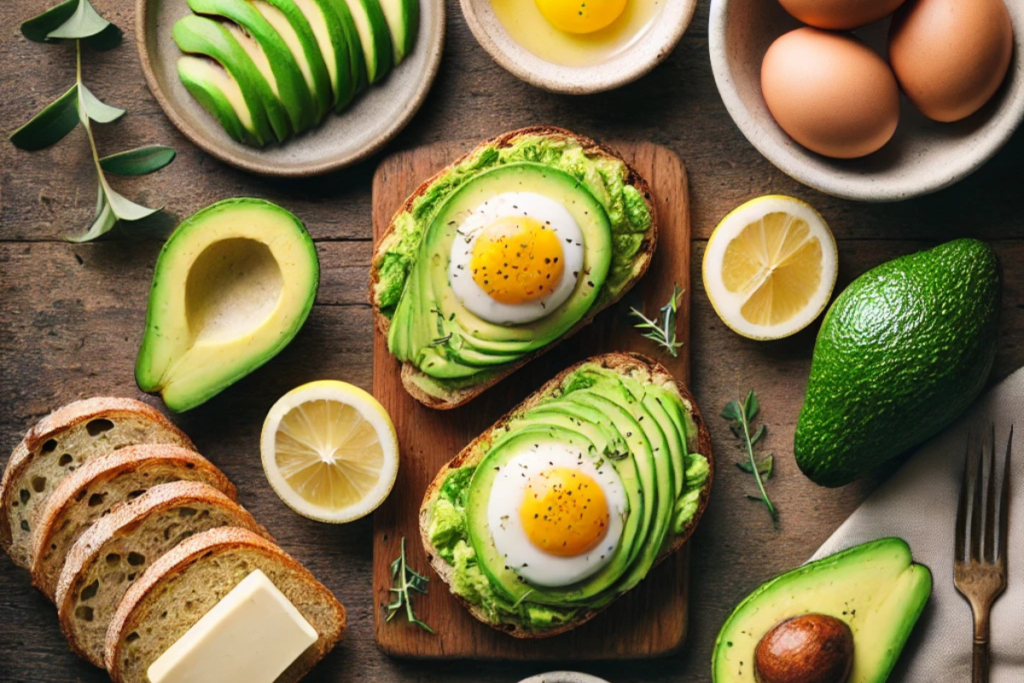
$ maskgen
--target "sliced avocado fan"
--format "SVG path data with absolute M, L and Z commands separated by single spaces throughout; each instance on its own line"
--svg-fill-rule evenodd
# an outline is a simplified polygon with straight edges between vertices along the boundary
M 147 312 L 145 331 L 136 366 L 136 381 L 143 391 L 160 394 L 169 409 L 180 412 L 198 406 L 271 359 L 293 339 L 312 309 L 320 277 L 316 248 L 301 222 L 287 210 L 263 200 L 242 198 L 220 201 L 185 220 L 166 241 L 156 264 Z
M 399 64 L 412 49 L 415 42 L 419 27 L 419 0 L 379 0 L 385 18 L 390 32 L 394 56 L 394 65 Z
M 253 116 L 237 81 L 217 62 L 209 58 L 187 55 L 179 58 L 177 65 L 178 72 L 184 86 L 220 123 L 227 133 L 238 142 L 255 146 L 262 146 L 261 138 L 254 124 Z
M 388 25 L 378 0 L 345 0 L 351 13 L 362 46 L 369 84 L 373 84 L 384 78 L 390 71 L 393 65 L 394 55 Z

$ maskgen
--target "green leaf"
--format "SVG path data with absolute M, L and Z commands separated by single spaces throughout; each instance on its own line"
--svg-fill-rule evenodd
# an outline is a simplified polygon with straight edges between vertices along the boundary
M 122 41 L 123 33 L 117 26 L 111 23 L 101 32 L 84 40 L 85 43 L 92 49 L 98 51 L 104 51 L 112 49 L 120 45 Z
M 118 119 L 125 114 L 125 110 L 105 104 L 101 101 L 83 84 L 80 88 L 81 107 L 90 119 L 99 123 L 110 123 Z
M 77 6 L 71 16 L 59 26 L 47 34 L 47 39 L 65 39 L 70 40 L 90 38 L 99 34 L 108 28 L 111 24 L 100 16 L 87 0 L 78 0 Z
M 153 209 L 140 205 L 129 200 L 107 186 L 104 190 L 106 197 L 111 209 L 118 220 L 131 221 L 136 221 L 147 217 L 159 211 L 161 209 Z
M 728 420 L 738 421 L 742 416 L 742 410 L 738 401 L 734 400 L 726 405 L 721 414 L 722 417 Z
M 10 135 L 10 140 L 15 146 L 23 150 L 32 151 L 43 149 L 56 143 L 69 134 L 79 124 L 78 101 L 78 86 L 74 85 L 56 100 L 45 108 L 31 120 Z
M 758 472 L 767 479 L 771 477 L 774 463 L 773 456 L 769 453 L 758 465 Z M 753 469 L 749 461 L 736 462 L 737 467 L 746 473 L 753 474 Z
M 117 175 L 126 176 L 138 176 L 150 174 L 163 168 L 172 162 L 176 156 L 175 149 L 163 146 L 148 146 L 104 157 L 100 162 L 104 171 Z
M 105 197 L 102 184 L 98 192 L 99 196 L 96 214 L 94 218 L 94 222 L 86 232 L 80 235 L 66 235 L 65 240 L 75 243 L 81 243 L 91 241 L 110 231 L 116 223 L 117 219 Z
M 759 404 L 757 399 L 753 390 L 751 390 L 747 396 L 744 405 L 744 410 L 748 423 L 753 421 L 759 411 Z
M 80 0 L 67 0 L 62 3 L 25 22 L 21 26 L 21 32 L 28 39 L 34 42 L 42 43 L 47 42 L 47 36 L 66 22 L 75 12 Z
M 763 423 L 755 433 L 751 439 L 751 445 L 753 445 L 760 441 L 767 433 L 767 427 Z

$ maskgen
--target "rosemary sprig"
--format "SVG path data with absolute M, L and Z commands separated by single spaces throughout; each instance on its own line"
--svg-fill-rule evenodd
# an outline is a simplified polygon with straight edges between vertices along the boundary
M 125 110 L 103 103 L 84 84 L 82 76 L 82 42 L 95 50 L 108 50 L 121 44 L 122 34 L 117 27 L 101 17 L 87 0 L 67 0 L 21 25 L 21 29 L 26 38 L 35 42 L 46 43 L 74 41 L 76 53 L 76 80 L 73 86 L 10 136 L 10 140 L 16 147 L 28 151 L 40 150 L 59 142 L 81 123 L 86 132 L 98 178 L 98 198 L 92 225 L 84 234 L 66 237 L 69 241 L 80 242 L 90 241 L 111 230 L 118 221 L 138 221 L 160 210 L 148 208 L 129 200 L 111 188 L 105 173 L 127 176 L 140 176 L 155 172 L 170 163 L 176 157 L 173 149 L 161 146 L 144 147 L 101 158 L 93 134 L 92 123 L 110 124 L 125 115 Z
M 759 463 L 754 452 L 754 446 L 763 439 L 767 432 L 767 426 L 762 423 L 758 429 L 752 433 L 753 423 L 759 412 L 759 403 L 753 390 L 751 390 L 742 404 L 737 400 L 730 401 L 720 414 L 730 422 L 730 427 L 736 437 L 742 440 L 741 448 L 745 449 L 748 460 L 737 464 L 740 469 L 753 475 L 757 484 L 760 496 L 748 496 L 749 499 L 762 501 L 774 522 L 778 521 L 778 510 L 771 502 L 765 489 L 764 480 L 772 476 L 774 463 L 773 455 L 769 453 Z
M 669 301 L 660 308 L 660 316 L 653 320 L 645 316 L 643 312 L 634 307 L 630 308 L 630 313 L 641 321 L 634 325 L 636 329 L 641 331 L 643 337 L 655 342 L 673 357 L 678 357 L 678 350 L 684 343 L 676 340 L 676 324 L 679 301 L 685 290 L 674 284 L 673 293 Z
M 406 540 L 404 536 L 401 541 L 401 553 L 391 564 L 391 572 L 393 585 L 390 591 L 395 594 L 395 598 L 387 607 L 386 623 L 390 621 L 404 606 L 408 622 L 418 626 L 432 634 L 436 631 L 415 616 L 412 602 L 414 593 L 426 595 L 429 579 L 408 567 L 406 559 Z

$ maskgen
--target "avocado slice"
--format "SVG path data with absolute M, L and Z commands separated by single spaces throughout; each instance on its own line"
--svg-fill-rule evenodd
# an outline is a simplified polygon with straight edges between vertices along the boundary
M 215 61 L 207 58 L 186 55 L 179 58 L 177 65 L 178 72 L 184 86 L 200 103 L 209 112 L 213 115 L 232 138 L 241 143 L 260 147 L 266 142 L 261 140 L 254 126 L 253 118 L 237 81 Z
M 348 49 L 350 76 L 355 95 L 367 87 L 368 79 L 365 58 L 359 34 L 355 26 L 355 22 L 346 0 L 326 0 L 326 4 L 332 9 L 341 23 Z M 339 102 L 334 111 L 339 113 L 348 103 Z
M 311 92 L 293 55 L 280 35 L 252 5 L 244 0 L 188 0 L 189 7 L 197 14 L 222 18 L 232 22 L 225 24 L 261 71 L 288 114 L 293 129 L 296 133 L 304 131 L 318 122 Z
M 713 683 L 755 683 L 754 654 L 756 646 L 768 631 L 784 620 L 809 613 L 824 614 L 845 622 L 852 630 L 854 642 L 854 663 L 846 683 L 884 683 L 893 668 L 931 593 L 932 577 L 927 567 L 913 563 L 910 549 L 902 539 L 885 538 L 858 546 L 808 564 L 765 583 L 740 603 L 722 627 L 713 650 Z
M 350 65 L 349 44 L 345 26 L 330 0 L 294 0 L 307 19 L 316 39 L 330 78 L 333 96 L 332 104 L 335 110 L 345 107 L 353 98 L 356 91 L 356 85 L 352 78 L 352 70 Z
M 885 263 L 857 278 L 832 304 L 818 334 L 806 396 L 796 429 L 794 455 L 803 473 L 822 486 L 841 486 L 867 474 L 879 466 L 931 438 L 954 421 L 984 389 L 996 353 L 1001 286 L 997 259 L 989 246 L 975 239 L 960 239 Z
M 419 0 L 379 0 L 390 33 L 394 59 L 394 65 L 398 65 L 412 49 L 415 42 L 419 27 Z
M 290 342 L 305 321 L 313 305 L 320 275 L 316 248 L 302 224 L 291 212 L 264 200 L 241 198 L 221 201 L 202 210 L 184 221 L 165 243 L 156 264 L 146 317 L 146 327 L 136 366 L 136 381 L 143 391 L 161 394 L 167 407 L 179 413 L 198 406 L 271 359 Z
M 276 30 L 289 48 L 299 67 L 316 102 L 316 119 L 321 120 L 331 106 L 333 95 L 330 76 L 315 34 L 306 16 L 294 0 L 247 0 Z
M 394 53 L 391 43 L 391 38 L 385 16 L 378 0 L 345 0 L 352 15 L 364 55 L 368 81 L 371 84 L 383 79 L 390 71 L 393 65 Z
M 253 118 L 255 129 L 259 131 L 258 139 L 264 144 L 275 138 L 279 141 L 285 141 L 291 134 L 291 125 L 286 112 L 264 76 L 245 49 L 225 26 L 208 18 L 190 14 L 179 20 L 174 26 L 173 36 L 180 49 L 187 54 L 205 55 L 219 62 L 238 83 Z

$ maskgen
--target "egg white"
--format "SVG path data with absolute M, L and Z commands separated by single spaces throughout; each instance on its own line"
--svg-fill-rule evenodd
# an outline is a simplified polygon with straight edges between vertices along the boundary
M 449 282 L 456 297 L 463 306 L 476 316 L 495 324 L 523 324 L 546 317 L 567 300 L 575 289 L 584 265 L 584 239 L 582 230 L 570 212 L 559 202 L 540 194 L 529 192 L 511 192 L 497 195 L 474 208 L 459 226 L 452 247 L 449 264 Z M 551 294 L 535 301 L 518 304 L 507 304 L 495 301 L 473 280 L 471 267 L 472 253 L 477 240 L 484 230 L 492 223 L 507 216 L 526 216 L 538 221 L 557 235 L 564 253 L 564 274 Z
M 511 458 L 495 477 L 488 504 L 487 516 L 490 533 L 496 548 L 508 567 L 530 584 L 540 587 L 562 587 L 586 579 L 608 564 L 621 539 L 625 519 L 628 514 L 628 504 L 623 485 L 614 466 L 605 459 L 592 457 L 575 447 L 555 442 L 542 442 L 524 449 Z M 583 472 L 595 480 L 605 495 L 610 519 L 606 534 L 601 543 L 588 553 L 574 557 L 563 557 L 547 553 L 533 545 L 522 525 L 520 510 L 526 495 L 526 489 L 531 478 L 555 467 L 563 467 Z

